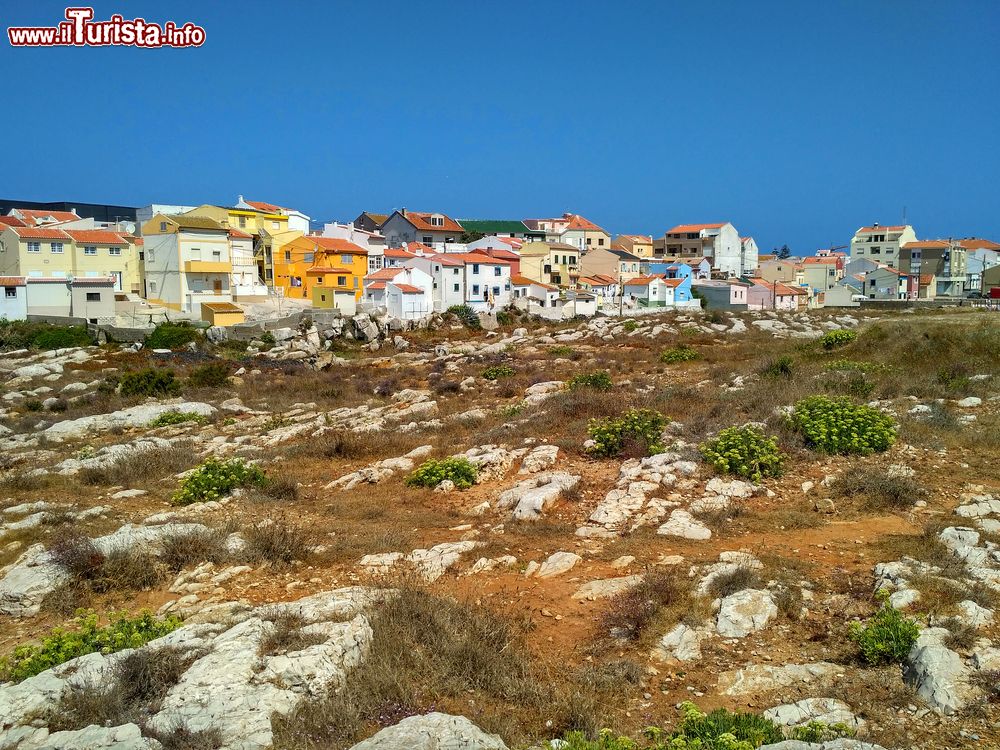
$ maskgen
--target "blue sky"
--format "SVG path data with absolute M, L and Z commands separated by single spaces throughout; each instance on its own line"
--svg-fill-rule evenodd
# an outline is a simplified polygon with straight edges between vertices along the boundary
M 731 221 L 765 250 L 786 243 L 799 255 L 848 240 L 858 225 L 901 221 L 903 209 L 921 237 L 979 235 L 1000 240 L 1000 7 L 996 0 L 941 2 L 937 0 L 621 2 L 265 2 L 134 2 L 96 3 L 98 20 L 113 14 L 204 25 L 208 39 L 201 49 L 15 49 L 0 41 L 6 116 L 0 119 L 5 154 L 0 162 L 0 197 L 132 204 L 233 202 L 237 195 L 301 208 L 315 219 L 352 218 L 362 210 L 438 210 L 460 218 L 526 218 L 579 212 L 613 232 L 661 234 L 674 223 Z M 65 3 L 2 1 L 3 25 L 49 25 L 62 20 Z

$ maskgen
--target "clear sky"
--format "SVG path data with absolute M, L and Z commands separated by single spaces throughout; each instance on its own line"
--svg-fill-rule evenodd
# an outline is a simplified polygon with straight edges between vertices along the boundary
M 238 195 L 299 208 L 319 220 L 354 218 L 361 210 L 435 210 L 460 218 L 522 218 L 579 212 L 614 233 L 661 233 L 674 224 L 730 220 L 765 251 L 786 242 L 797 255 L 847 241 L 862 223 L 899 223 L 904 211 L 920 237 L 979 235 L 1000 238 L 1000 0 L 871 0 L 816 2 L 809 0 L 589 1 L 331 2 L 134 1 L 95 4 L 100 21 L 113 14 L 205 26 L 207 42 L 198 49 L 15 49 L 0 41 L 4 117 L 0 117 L 0 198 L 118 203 L 233 203 Z M 63 19 L 64 3 L 0 0 L 4 25 L 49 25 Z

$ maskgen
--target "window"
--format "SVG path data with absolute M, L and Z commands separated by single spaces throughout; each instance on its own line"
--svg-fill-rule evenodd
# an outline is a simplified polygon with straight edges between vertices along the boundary
M 495 266 L 494 269 L 494 275 L 498 277 L 502 276 L 502 268 L 499 266 Z
M 586 240 L 586 244 L 588 245 L 592 244 L 592 239 L 591 237 L 587 237 Z
M 871 248 L 870 252 L 872 253 L 870 254 L 881 254 L 881 248 L 877 246 Z
M 473 285 L 472 290 L 473 295 L 478 295 L 479 293 L 480 285 L 476 284 L 477 285 Z
M 101 294 L 98 292 L 86 292 L 86 302 L 101 302 Z
M 36 253 L 40 252 L 40 242 L 27 242 L 27 252 L 32 253 Z
M 500 287 L 495 285 L 492 289 L 493 294 L 495 295 L 499 295 L 500 293 Z
M 346 286 L 346 277 L 344 276 L 338 276 L 337 279 L 337 285 L 340 286 Z
M 286 250 L 285 252 L 284 250 L 284 260 L 286 263 L 291 262 L 291 251 Z
M 246 226 L 246 217 L 241 215 L 238 219 L 240 229 L 241 228 L 245 228 Z
M 95 256 L 97 253 L 97 248 L 93 246 L 85 246 L 84 249 L 84 256 Z
M 598 238 L 598 244 L 599 246 L 603 246 L 604 244 L 604 238 Z
M 431 216 L 429 222 L 433 226 L 443 226 L 444 222 L 443 217 L 439 216 Z
M 429 236 L 423 236 L 421 240 L 422 244 L 429 245 L 433 244 L 433 237 Z
M 166 232 L 167 230 L 167 222 L 160 222 L 160 232 Z
M 149 288 L 151 293 L 155 293 L 156 291 L 156 282 L 154 281 L 150 281 L 149 284 Z
M 214 262 L 215 261 L 221 261 L 221 251 L 217 250 L 213 250 L 212 253 Z
M 475 264 L 474 262 L 473 267 L 473 271 L 472 271 L 474 275 L 478 275 L 480 270 L 480 264 Z
M 279 222 L 277 221 L 272 221 L 272 229 L 276 230 L 279 229 Z
M 340 259 L 340 263 L 348 265 L 352 264 L 352 256 L 348 254 L 346 255 L 341 255 Z
M 460 285 L 457 283 L 456 282 L 453 286 L 453 291 L 457 293 L 458 292 L 460 291 Z
M 115 247 L 109 247 L 109 255 L 115 257 L 121 256 L 122 252 L 121 248 Z
M 146 259 L 150 262 L 154 262 L 154 251 L 150 249 L 145 251 Z M 142 254 L 140 254 L 140 259 L 142 259 Z
M 5 298 L 10 299 L 17 298 L 17 287 L 5 287 Z
M 460 269 L 458 268 L 454 268 L 453 271 L 453 275 L 459 275 L 460 273 Z
M 50 245 L 51 254 L 62 254 L 64 250 L 63 243 L 59 242 L 60 243 L 54 242 Z

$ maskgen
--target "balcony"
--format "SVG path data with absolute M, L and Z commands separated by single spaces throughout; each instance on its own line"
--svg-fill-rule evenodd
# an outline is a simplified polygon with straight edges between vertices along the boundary
M 184 262 L 184 273 L 214 273 L 227 274 L 231 272 L 232 268 L 231 263 L 223 261 L 202 261 L 190 260 Z

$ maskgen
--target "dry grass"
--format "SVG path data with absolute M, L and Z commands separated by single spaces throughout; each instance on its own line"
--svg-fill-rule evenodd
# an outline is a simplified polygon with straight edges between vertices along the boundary
M 102 468 L 86 468 L 80 471 L 77 476 L 80 482 L 87 485 L 108 486 L 139 487 L 148 486 L 162 478 L 182 472 L 194 466 L 198 461 L 197 455 L 188 447 L 181 445 L 173 445 L 167 448 L 158 448 L 131 455 Z
M 259 654 L 263 656 L 292 653 L 327 641 L 327 636 L 317 633 L 305 633 L 302 629 L 307 623 L 301 615 L 293 612 L 281 611 L 264 616 L 272 623 L 272 627 L 264 637 L 259 647 Z
M 189 566 L 205 562 L 220 563 L 231 557 L 226 546 L 227 535 L 221 530 L 206 529 L 176 533 L 162 538 L 160 559 L 169 571 L 176 573 Z
M 637 641 L 664 608 L 677 608 L 685 606 L 690 597 L 690 584 L 688 580 L 675 574 L 661 571 L 650 571 L 645 574 L 641 584 L 612 598 L 599 619 L 602 632 L 609 633 L 614 637 Z
M 889 475 L 887 466 L 853 466 L 835 479 L 831 486 L 831 491 L 838 497 L 856 500 L 863 511 L 907 510 L 911 508 L 916 501 L 926 496 L 927 491 L 911 477 Z
M 257 522 L 243 529 L 242 534 L 246 543 L 238 557 L 249 564 L 257 565 L 266 563 L 276 566 L 287 566 L 307 558 L 312 551 L 311 535 L 301 528 L 291 525 L 283 517 Z
M 764 584 L 759 572 L 747 566 L 739 566 L 730 571 L 719 574 L 713 578 L 708 590 L 711 597 L 722 598 L 746 589 L 758 588 Z

